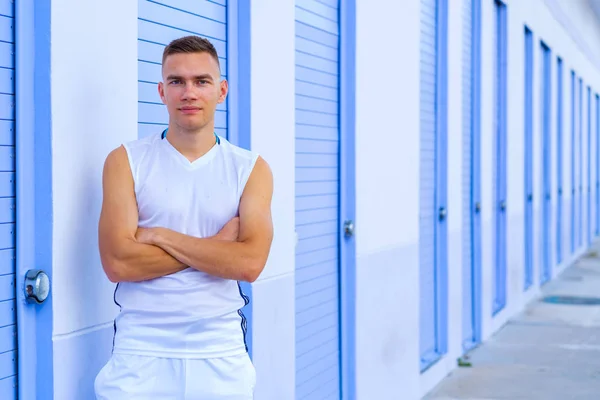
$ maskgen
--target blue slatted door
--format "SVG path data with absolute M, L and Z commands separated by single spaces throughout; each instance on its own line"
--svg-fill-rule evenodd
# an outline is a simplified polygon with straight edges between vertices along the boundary
M 591 89 L 589 85 L 587 88 L 587 137 L 586 154 L 587 152 L 586 161 L 586 197 L 587 205 L 586 224 L 586 239 L 588 246 L 591 242 L 591 222 L 592 218 L 591 197 L 591 144 L 592 146 L 591 139 Z
M 595 229 L 596 236 L 600 235 L 600 98 L 597 93 L 595 96 L 595 110 L 596 122 L 595 127 L 596 131 L 595 135 L 596 141 L 596 180 L 595 184 L 596 188 L 596 195 L 595 200 L 596 204 Z
M 562 261 L 563 235 L 563 214 L 562 216 L 563 210 L 562 206 L 563 198 L 563 150 L 563 118 L 562 114 L 563 110 L 562 104 L 563 100 L 563 70 L 562 59 L 558 58 L 557 61 L 557 141 L 557 147 L 556 151 L 557 155 L 557 203 L 556 226 L 556 263 L 560 264 Z
M 471 195 L 472 179 L 471 174 L 472 152 L 472 107 L 472 94 L 471 90 L 473 73 L 472 66 L 472 14 L 471 10 L 472 0 L 464 0 L 463 5 L 463 60 L 462 88 L 463 98 L 463 195 L 463 228 L 466 233 L 463 243 L 462 302 L 463 306 L 462 319 L 463 349 L 468 351 L 472 346 L 474 334 L 473 317 L 473 301 L 472 290 L 474 278 L 472 272 L 472 250 L 471 246 L 473 233 L 471 226 Z
M 480 107 L 480 0 L 465 0 L 463 4 L 463 141 L 463 201 L 464 229 L 467 233 L 463 245 L 463 316 L 462 321 L 463 343 L 463 350 L 467 351 L 474 347 L 480 340 L 480 313 L 479 278 L 481 269 L 480 196 L 480 125 L 479 121 Z
M 506 5 L 498 0 L 494 3 L 496 7 L 496 30 L 495 95 L 496 106 L 495 111 L 495 147 L 494 151 L 495 169 L 494 189 L 495 195 L 495 236 L 494 240 L 495 248 L 495 277 L 493 309 L 494 315 L 506 306 L 506 172 L 506 109 L 507 101 L 506 97 L 507 87 L 507 30 Z
M 446 337 L 447 303 L 445 299 L 446 287 L 446 172 L 445 86 L 446 60 L 445 48 L 447 0 L 421 0 L 420 104 L 420 138 L 421 142 L 420 165 L 420 365 L 422 371 L 432 365 L 446 350 Z
M 524 96 L 525 100 L 524 109 L 525 128 L 524 137 L 524 163 L 525 169 L 524 173 L 525 185 L 525 217 L 524 232 L 525 238 L 524 243 L 525 271 L 524 278 L 525 276 L 524 288 L 527 289 L 533 284 L 533 48 L 534 50 L 533 35 L 530 29 L 525 28 L 525 92 Z
M 579 80 L 579 87 L 578 91 L 579 95 L 578 108 L 578 177 L 578 229 L 578 241 L 577 243 L 580 248 L 583 244 L 583 220 L 584 216 L 583 199 L 583 137 L 583 82 L 581 77 Z
M 471 274 L 472 278 L 471 287 L 472 307 L 472 341 L 474 345 L 481 341 L 482 333 L 482 304 L 481 277 L 482 273 L 481 206 L 481 90 L 481 39 L 482 21 L 481 0 L 472 0 L 472 40 L 473 54 L 472 59 L 471 100 L 471 146 L 472 150 L 471 171 L 471 230 L 472 234 L 471 241 Z
M 339 11 L 337 1 L 296 0 L 295 19 L 296 39 L 295 43 L 296 159 L 296 184 L 296 230 L 298 237 L 296 252 L 296 302 L 296 400 L 336 399 L 340 397 L 340 339 L 339 270 L 340 266 L 338 237 L 340 230 L 339 207 L 340 168 L 339 161 L 340 132 L 339 127 Z
M 571 144 L 570 148 L 571 152 L 570 157 L 571 163 L 571 198 L 570 247 L 571 253 L 574 253 L 576 245 L 576 205 L 577 201 L 576 180 L 576 165 L 575 161 L 576 147 L 576 98 L 577 98 L 576 91 L 576 83 L 575 72 L 571 70 Z
M 480 239 L 479 228 L 480 224 L 479 213 L 480 209 L 479 186 L 479 120 L 479 47 L 479 11 L 478 6 L 480 0 L 464 0 L 463 5 L 463 133 L 463 228 L 465 233 L 463 245 L 463 288 L 462 345 L 464 351 L 468 351 L 479 341 L 478 326 L 479 305 L 478 301 L 477 278 L 480 265 Z
M 541 123 L 542 131 L 542 152 L 543 174 L 542 195 L 543 202 L 542 211 L 543 215 L 542 222 L 542 253 L 541 283 L 544 283 L 550 279 L 551 275 L 551 197 L 551 121 L 551 99 L 552 94 L 551 85 L 551 50 L 543 43 L 541 44 L 542 58 L 542 80 L 543 84 L 541 85 L 542 119 Z
M 17 398 L 17 348 L 16 337 L 17 329 L 15 295 L 15 209 L 16 205 L 15 190 L 15 97 L 14 74 L 15 69 L 14 50 L 14 1 L 2 0 L 0 4 L 0 58 L 0 247 L 0 303 L 0 399 L 9 400 Z
M 227 13 L 226 0 L 213 1 L 203 0 L 190 1 L 184 0 L 138 0 L 138 137 L 143 137 L 160 132 L 168 126 L 168 114 L 166 108 L 162 103 L 157 90 L 157 83 L 162 80 L 161 69 L 162 55 L 164 48 L 170 41 L 183 36 L 195 34 L 209 39 L 216 49 L 219 56 L 222 76 L 225 80 L 227 76 Z M 217 134 L 227 138 L 227 102 L 218 105 L 215 117 L 215 130 Z

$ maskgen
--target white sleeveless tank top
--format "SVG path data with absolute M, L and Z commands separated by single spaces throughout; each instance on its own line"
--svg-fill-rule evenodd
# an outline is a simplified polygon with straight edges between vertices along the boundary
M 224 357 L 246 352 L 246 321 L 241 309 L 248 301 L 237 281 L 219 278 L 191 268 L 176 273 L 143 282 L 121 282 L 116 286 L 114 300 L 121 310 L 116 319 L 113 352 L 171 358 L 203 358 Z M 215 145 L 202 157 L 191 163 L 169 143 L 163 132 L 125 144 L 133 177 L 141 227 L 163 227 L 188 235 L 200 238 L 213 236 L 232 218 L 238 215 L 239 202 L 246 183 L 258 157 L 255 153 L 237 147 L 215 134 Z

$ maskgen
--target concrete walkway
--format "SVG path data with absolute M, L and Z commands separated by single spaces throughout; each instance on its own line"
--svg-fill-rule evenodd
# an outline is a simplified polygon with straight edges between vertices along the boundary
M 547 296 L 577 296 L 570 303 L 583 297 L 587 300 L 600 300 L 600 244 L 594 244 L 589 251 L 559 276 L 544 286 L 542 296 L 527 307 L 525 311 L 511 320 L 491 338 L 468 355 L 472 367 L 459 367 L 435 388 L 425 399 L 430 400 L 451 400 L 458 399 L 481 400 L 503 399 L 518 400 L 600 400 L 600 305 L 589 305 L 560 304 L 543 301 Z

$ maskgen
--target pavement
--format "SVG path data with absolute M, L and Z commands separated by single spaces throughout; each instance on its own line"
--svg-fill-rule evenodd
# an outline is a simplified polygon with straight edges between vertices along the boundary
M 467 355 L 471 367 L 458 367 L 426 396 L 425 400 L 578 400 L 600 400 L 600 243 L 594 243 L 588 251 L 557 277 L 544 286 L 540 297 L 526 306 L 523 312 L 514 317 L 494 335 Z

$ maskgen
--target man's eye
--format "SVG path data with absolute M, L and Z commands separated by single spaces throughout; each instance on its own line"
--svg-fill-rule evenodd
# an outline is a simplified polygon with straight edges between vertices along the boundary
M 169 83 L 174 84 L 178 84 L 182 81 L 177 80 L 173 80 Z

